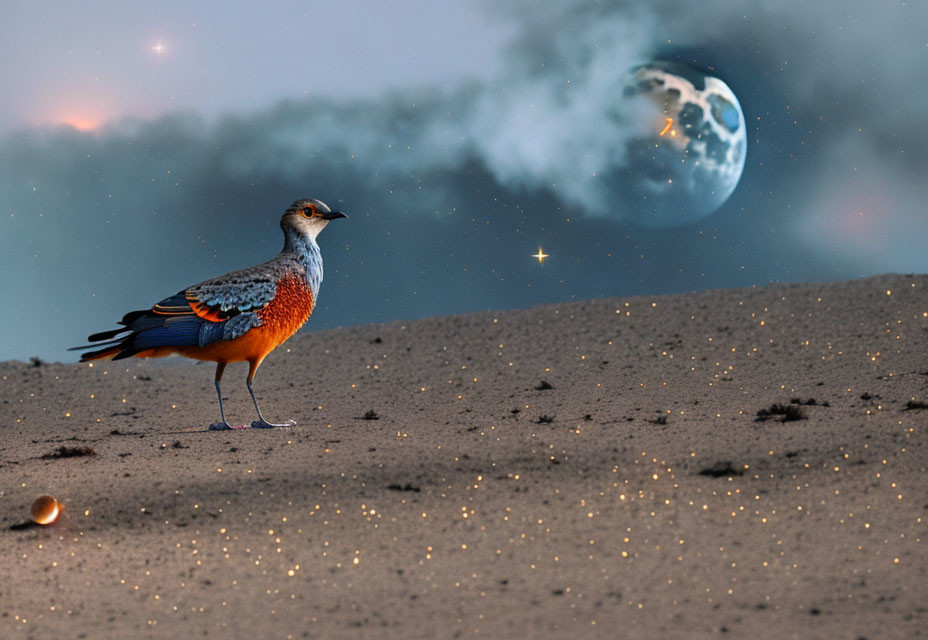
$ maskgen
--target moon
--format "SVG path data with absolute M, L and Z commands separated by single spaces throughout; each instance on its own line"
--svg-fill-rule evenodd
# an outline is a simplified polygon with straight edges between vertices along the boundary
M 733 193 L 743 173 L 747 147 L 745 118 L 737 97 L 724 81 L 691 67 L 675 63 L 653 62 L 634 69 L 625 79 L 622 99 L 628 101 L 626 112 L 635 114 L 635 133 L 626 143 L 626 162 L 605 177 L 615 195 L 615 206 L 624 219 L 645 227 L 676 227 L 696 222 L 715 212 Z

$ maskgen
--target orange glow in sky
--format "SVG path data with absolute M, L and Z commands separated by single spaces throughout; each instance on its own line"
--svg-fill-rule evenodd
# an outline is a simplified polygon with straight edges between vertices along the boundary
M 100 119 L 83 116 L 65 116 L 56 121 L 61 124 L 69 125 L 80 131 L 91 131 L 97 129 L 100 125 Z
M 102 100 L 96 100 L 89 103 L 79 97 L 62 96 L 58 104 L 49 105 L 48 109 L 35 114 L 33 121 L 35 125 L 69 126 L 81 132 L 88 132 L 100 129 L 104 123 L 113 117 L 113 113 L 107 104 Z

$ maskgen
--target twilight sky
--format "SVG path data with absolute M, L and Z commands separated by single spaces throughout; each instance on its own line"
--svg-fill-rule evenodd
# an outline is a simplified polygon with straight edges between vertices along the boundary
M 279 216 L 294 198 L 315 196 L 352 215 L 319 236 L 327 273 L 310 329 L 588 298 L 765 284 L 773 280 L 824 281 L 888 272 L 928 272 L 928 222 L 921 185 L 928 160 L 928 35 L 928 5 L 912 2 L 727 2 L 632 2 L 504 2 L 313 2 L 156 3 L 94 2 L 91 9 L 64 2 L 2 3 L 0 12 L 0 250 L 1 358 L 75 359 L 63 349 L 111 325 L 127 310 L 145 307 L 197 281 L 268 259 L 280 249 Z M 601 193 L 593 176 L 628 162 L 615 145 L 631 134 L 615 114 L 617 90 L 628 67 L 655 59 L 687 63 L 724 79 L 739 98 L 749 127 L 748 158 L 741 184 L 721 209 L 701 222 L 664 230 L 641 227 L 614 212 L 622 193 Z M 541 246 L 550 256 L 542 266 L 530 256 Z

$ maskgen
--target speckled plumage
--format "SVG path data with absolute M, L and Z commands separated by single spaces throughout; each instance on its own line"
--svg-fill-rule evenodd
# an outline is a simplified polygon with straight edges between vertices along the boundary
M 248 330 L 261 324 L 258 312 L 272 302 L 277 294 L 278 282 L 285 278 L 296 278 L 304 280 L 311 293 L 313 300 L 317 299 L 323 276 L 323 264 L 320 250 L 314 239 L 300 236 L 292 230 L 285 227 L 285 246 L 281 253 L 269 261 L 253 267 L 231 272 L 196 284 L 181 292 L 196 314 L 204 318 L 230 321 L 242 315 L 249 316 L 249 320 L 232 323 L 222 335 L 222 339 L 234 339 Z
M 265 306 L 274 298 L 277 283 L 282 277 L 295 276 L 304 278 L 316 299 L 323 277 L 323 264 L 320 249 L 314 239 L 302 236 L 285 226 L 285 247 L 278 256 L 262 264 L 249 268 L 231 272 L 202 282 L 184 290 L 187 299 L 218 310 L 223 313 L 245 312 L 259 309 Z
M 77 349 L 96 349 L 82 354 L 81 362 L 102 358 L 160 357 L 176 353 L 191 358 L 217 362 L 217 389 L 225 364 L 244 360 L 250 363 L 248 380 L 249 390 L 256 370 L 267 354 L 295 333 L 310 318 L 323 278 L 323 264 L 320 250 L 315 238 L 328 221 L 345 216 L 317 200 L 306 199 L 295 201 L 280 220 L 285 240 L 283 251 L 269 261 L 249 268 L 235 271 L 195 284 L 156 304 L 151 309 L 129 312 L 121 321 L 123 328 L 93 334 L 89 339 L 93 344 Z M 261 419 L 262 426 L 273 426 Z M 223 416 L 222 426 L 228 427 Z

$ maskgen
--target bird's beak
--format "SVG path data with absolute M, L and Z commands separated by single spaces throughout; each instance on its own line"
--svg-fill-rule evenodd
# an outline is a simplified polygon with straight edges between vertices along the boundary
M 339 218 L 349 218 L 346 214 L 339 211 L 332 211 L 328 213 L 321 216 L 324 220 L 331 220 Z

